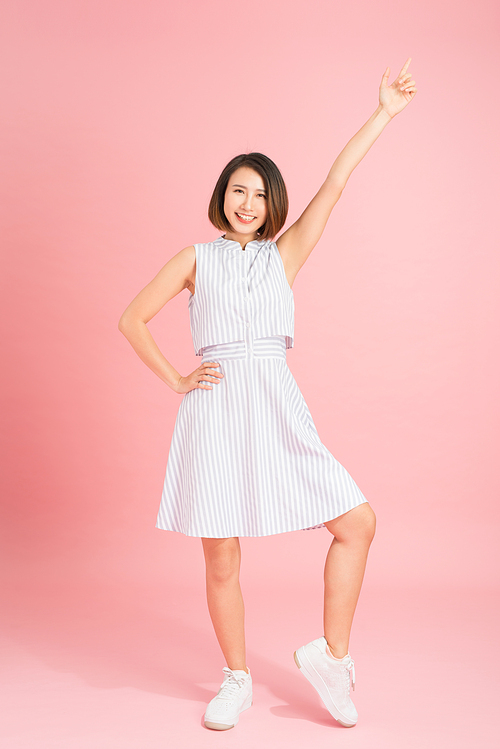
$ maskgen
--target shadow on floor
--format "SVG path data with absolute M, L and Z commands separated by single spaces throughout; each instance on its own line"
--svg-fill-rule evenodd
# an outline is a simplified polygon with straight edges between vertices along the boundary
M 2 627 L 4 635 L 42 662 L 49 670 L 75 674 L 90 686 L 103 689 L 114 689 L 128 687 L 177 699 L 207 703 L 214 695 L 222 680 L 222 659 L 209 619 L 203 592 L 199 590 L 172 589 L 166 592 L 120 584 L 80 582 L 43 584 L 38 581 L 9 588 L 5 595 Z M 273 662 L 249 649 L 256 698 L 260 690 L 267 689 L 280 701 L 286 703 L 270 707 L 271 712 L 278 717 L 306 720 L 322 725 L 339 726 L 321 705 L 319 699 L 294 664 L 291 652 L 289 667 Z

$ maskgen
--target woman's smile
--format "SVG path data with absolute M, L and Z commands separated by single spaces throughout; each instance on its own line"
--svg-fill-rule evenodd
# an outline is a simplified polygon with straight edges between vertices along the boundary
M 239 220 L 246 224 L 248 224 L 252 222 L 257 217 L 253 216 L 250 216 L 246 214 L 236 212 L 236 215 Z

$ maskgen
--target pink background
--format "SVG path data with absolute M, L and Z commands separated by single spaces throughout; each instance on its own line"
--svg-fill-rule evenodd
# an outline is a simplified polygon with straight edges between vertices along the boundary
M 0 43 L 3 73 L 1 150 L 4 454 L 1 537 L 3 584 L 1 747 L 79 748 L 193 746 L 330 746 L 333 741 L 366 748 L 487 745 L 498 729 L 495 693 L 498 669 L 498 304 L 498 3 L 424 0 L 420 4 L 259 0 L 244 6 L 223 0 L 207 3 L 98 0 L 7 1 L 1 8 Z M 205 706 L 222 680 L 222 661 L 206 610 L 201 542 L 154 528 L 170 439 L 180 399 L 142 364 L 117 328 L 118 317 L 129 302 L 176 251 L 219 235 L 205 217 L 209 198 L 220 169 L 235 154 L 255 149 L 272 156 L 283 172 L 290 194 L 289 226 L 319 188 L 338 152 L 376 109 L 381 75 L 389 64 L 391 83 L 408 55 L 419 92 L 414 101 L 390 123 L 353 175 L 320 241 L 295 282 L 296 346 L 287 357 L 325 444 L 348 469 L 377 512 L 378 527 L 350 647 L 356 663 L 359 723 L 352 733 L 337 729 L 293 664 L 292 650 L 321 634 L 322 565 L 329 541 L 325 530 L 243 540 L 243 581 L 247 610 L 249 661 L 255 684 L 255 703 L 234 731 L 216 736 L 200 726 Z M 190 337 L 186 290 L 161 311 L 149 326 L 166 356 L 182 374 L 198 366 Z

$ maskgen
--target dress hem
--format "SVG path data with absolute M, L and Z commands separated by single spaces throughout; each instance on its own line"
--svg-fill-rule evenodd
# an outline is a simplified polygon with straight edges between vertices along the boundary
M 228 535 L 210 535 L 187 532 L 186 531 L 167 527 L 159 525 L 157 520 L 155 528 L 166 531 L 181 533 L 187 537 L 202 538 L 243 538 L 247 537 L 251 538 L 264 537 L 286 533 L 300 531 L 304 531 L 323 528 L 325 523 L 340 517 L 356 507 L 369 502 L 365 498 L 355 504 L 346 511 L 332 517 L 327 520 L 300 526 L 295 528 L 291 528 L 283 530 L 260 533 L 235 533 Z

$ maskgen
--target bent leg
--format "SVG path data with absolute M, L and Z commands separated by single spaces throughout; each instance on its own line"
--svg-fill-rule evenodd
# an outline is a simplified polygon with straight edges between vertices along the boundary
M 324 625 L 325 637 L 334 656 L 338 658 L 344 657 L 348 652 L 351 627 L 364 575 L 368 552 L 375 532 L 375 514 L 367 502 L 324 524 L 334 536 L 326 560 L 324 576 L 325 587 L 324 604 Z
M 243 670 L 248 672 L 246 665 L 244 623 L 244 607 L 239 580 L 239 574 L 241 558 L 239 538 L 227 538 L 217 539 L 203 538 L 202 541 L 206 564 L 206 577 L 207 599 L 209 611 L 216 635 L 228 667 L 232 670 Z

